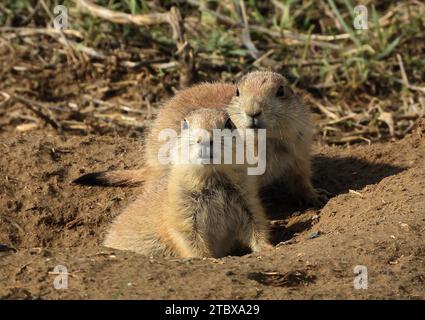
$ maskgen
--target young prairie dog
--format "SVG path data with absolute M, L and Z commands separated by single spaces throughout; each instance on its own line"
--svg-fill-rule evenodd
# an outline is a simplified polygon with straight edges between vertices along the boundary
M 129 186 L 138 185 L 144 182 L 152 176 L 151 170 L 159 166 L 164 170 L 167 170 L 167 166 L 161 165 L 158 160 L 158 153 L 164 142 L 158 139 L 160 132 L 165 129 L 171 129 L 178 132 L 180 129 L 181 120 L 192 111 L 200 108 L 217 109 L 223 110 L 227 107 L 234 95 L 236 90 L 236 86 L 232 84 L 222 83 L 202 83 L 180 91 L 162 106 L 151 128 L 146 140 L 143 158 L 145 163 L 143 169 L 106 171 L 86 174 L 73 181 L 78 184 L 87 185 L 122 186 Z
M 212 159 L 215 151 L 211 144 L 213 135 L 212 129 L 226 129 L 229 118 L 224 110 L 199 109 L 189 113 L 185 119 L 186 128 L 182 130 L 173 149 L 173 161 L 168 171 L 163 171 L 159 180 L 147 182 L 144 194 L 126 209 L 113 223 L 106 237 L 104 245 L 115 249 L 128 250 L 147 255 L 161 255 L 181 257 L 210 257 L 217 258 L 250 250 L 255 251 L 271 246 L 268 241 L 268 222 L 258 197 L 255 176 L 247 176 L 243 165 L 205 164 L 205 158 Z M 180 160 L 179 154 L 181 141 L 188 141 L 190 163 Z M 197 127 L 210 132 L 210 138 L 198 136 L 196 132 Z
M 237 89 L 227 110 L 233 122 L 237 128 L 259 128 L 266 129 L 267 142 L 266 157 L 266 173 L 260 177 L 262 186 L 267 187 L 280 180 L 286 183 L 292 193 L 309 204 L 316 205 L 322 205 L 327 199 L 327 191 L 313 188 L 311 181 L 311 160 L 310 151 L 312 142 L 313 128 L 310 118 L 310 109 L 294 93 L 283 76 L 274 72 L 262 72 L 258 71 L 247 74 L 237 84 Z

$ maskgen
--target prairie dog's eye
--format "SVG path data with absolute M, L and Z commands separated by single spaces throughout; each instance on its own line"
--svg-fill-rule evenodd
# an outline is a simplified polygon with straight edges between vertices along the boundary
M 277 89 L 276 96 L 279 97 L 283 97 L 285 95 L 285 91 L 283 86 L 279 86 L 278 91 Z
M 225 124 L 225 129 L 229 129 L 231 130 L 235 129 L 235 126 L 229 117 Z
M 235 94 L 237 97 L 241 95 L 240 94 L 238 87 L 236 90 L 236 94 Z
M 182 122 L 182 130 L 187 130 L 189 128 L 189 124 L 187 120 L 185 118 Z

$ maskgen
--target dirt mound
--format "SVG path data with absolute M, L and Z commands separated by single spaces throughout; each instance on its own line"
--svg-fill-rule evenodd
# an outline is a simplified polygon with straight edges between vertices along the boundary
M 274 229 L 274 243 L 280 243 L 272 252 L 220 259 L 196 259 L 186 260 L 146 257 L 105 248 L 100 246 L 106 229 L 114 217 L 142 191 L 136 188 L 97 188 L 72 185 L 71 181 L 83 173 L 98 170 L 121 168 L 135 168 L 141 165 L 142 141 L 138 138 L 125 138 L 117 136 L 82 136 L 59 135 L 53 131 L 31 131 L 19 134 L 10 130 L 0 133 L 0 147 L 2 155 L 0 161 L 0 298 L 143 298 L 227 298 L 232 299 L 267 298 L 425 298 L 424 260 L 425 256 L 425 175 L 425 121 L 422 121 L 409 136 L 399 141 L 346 148 L 316 145 L 315 150 L 315 185 L 329 190 L 334 196 L 322 209 L 300 208 L 292 203 L 280 200 L 277 190 L 268 192 L 265 197 Z M 58 274 L 52 271 L 56 265 L 65 265 L 69 274 L 68 290 L 56 290 L 52 284 Z M 359 264 L 368 268 L 368 290 L 356 290 L 353 285 L 355 275 L 353 270 Z

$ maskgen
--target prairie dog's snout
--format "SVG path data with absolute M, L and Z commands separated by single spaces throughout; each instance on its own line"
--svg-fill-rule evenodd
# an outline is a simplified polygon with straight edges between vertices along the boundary
M 247 97 L 241 97 L 240 102 L 241 107 L 241 111 L 243 115 L 242 119 L 244 119 L 245 123 L 241 125 L 246 128 L 256 129 L 257 128 L 266 128 L 267 124 L 264 114 L 268 112 L 267 107 L 268 101 L 269 99 L 265 96 L 261 95 L 249 96 L 250 93 L 244 95 Z
M 246 126 L 248 128 L 260 128 L 262 124 L 261 115 L 262 117 L 262 111 L 260 107 L 258 107 L 259 103 L 255 103 L 253 107 L 246 111 L 245 110 Z
M 214 154 L 213 133 L 201 128 L 195 128 L 189 129 L 188 134 L 192 137 L 193 142 L 190 146 L 190 150 L 191 158 L 197 162 L 205 164 L 214 159 Z
M 239 126 L 245 128 L 259 128 L 264 125 L 263 120 L 264 101 L 261 101 L 261 97 L 257 96 L 253 96 L 245 94 L 244 96 L 240 96 L 240 91 L 238 88 L 237 95 L 237 99 L 239 99 L 240 108 L 242 123 L 239 123 Z
M 219 155 L 214 146 L 214 130 L 221 130 L 226 128 L 229 118 L 227 114 L 224 110 L 213 110 L 204 108 L 193 111 L 185 118 L 182 127 L 180 145 L 177 151 L 181 153 L 180 158 L 181 159 L 185 152 L 188 152 L 190 161 L 193 164 L 212 164 L 215 157 Z M 217 148 L 221 148 L 219 144 L 218 144 Z

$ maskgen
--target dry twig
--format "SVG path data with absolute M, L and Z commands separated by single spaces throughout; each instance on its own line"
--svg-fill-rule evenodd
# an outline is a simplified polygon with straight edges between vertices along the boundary
M 12 98 L 19 102 L 20 102 L 30 110 L 33 112 L 40 118 L 57 130 L 61 130 L 61 126 L 53 116 L 48 108 L 42 104 L 23 97 L 17 95 L 13 95 Z

